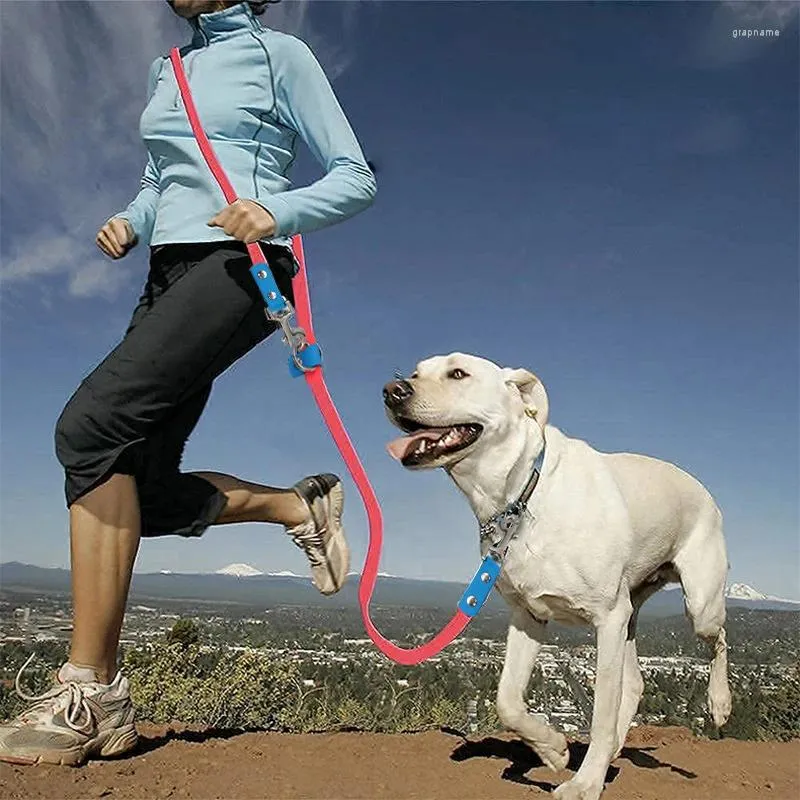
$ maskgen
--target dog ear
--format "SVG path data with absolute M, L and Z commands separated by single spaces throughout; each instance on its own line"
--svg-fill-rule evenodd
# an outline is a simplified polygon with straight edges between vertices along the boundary
M 544 429 L 549 413 L 549 403 L 545 387 L 536 375 L 525 369 L 516 369 L 504 368 L 503 374 L 506 384 L 515 386 L 520 393 L 525 407 L 525 413 L 536 420 L 540 427 Z

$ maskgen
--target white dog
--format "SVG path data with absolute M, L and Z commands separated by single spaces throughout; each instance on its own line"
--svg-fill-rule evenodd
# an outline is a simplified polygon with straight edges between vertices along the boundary
M 509 544 L 497 587 L 511 609 L 505 660 L 498 688 L 497 709 L 500 721 L 527 741 L 547 765 L 556 770 L 566 767 L 568 754 L 566 737 L 527 712 L 525 695 L 548 620 L 596 627 L 597 663 L 590 745 L 577 774 L 554 791 L 561 800 L 596 800 L 601 795 L 608 766 L 619 754 L 644 690 L 634 642 L 637 614 L 644 601 L 669 581 L 682 583 L 686 610 L 697 634 L 714 646 L 707 700 L 715 725 L 724 725 L 732 707 L 727 675 L 724 591 L 728 567 L 720 511 L 707 490 L 695 479 L 672 464 L 641 455 L 599 452 L 548 424 L 548 398 L 542 382 L 528 370 L 503 368 L 478 357 L 456 353 L 423 360 L 409 378 L 386 384 L 383 397 L 391 422 L 409 434 L 389 444 L 389 452 L 409 469 L 443 467 L 466 496 L 482 528 L 482 555 L 489 551 L 493 519 L 522 497 L 524 509 L 516 536 Z M 533 465 L 544 455 L 540 473 Z

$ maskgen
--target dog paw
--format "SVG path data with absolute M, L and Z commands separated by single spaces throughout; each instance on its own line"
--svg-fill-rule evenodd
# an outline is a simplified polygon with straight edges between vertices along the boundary
M 599 787 L 586 784 L 576 778 L 574 778 L 557 787 L 552 795 L 559 800 L 599 800 L 603 789 L 602 783 Z
M 731 699 L 731 694 L 726 684 L 721 690 L 714 686 L 715 691 L 709 691 L 708 698 L 708 703 L 712 718 L 716 727 L 720 727 L 726 723 L 731 713 L 732 708 Z
M 554 747 L 538 744 L 533 748 L 545 765 L 555 772 L 565 769 L 569 760 L 569 752 L 566 739 L 563 735 L 560 735 L 562 742 Z

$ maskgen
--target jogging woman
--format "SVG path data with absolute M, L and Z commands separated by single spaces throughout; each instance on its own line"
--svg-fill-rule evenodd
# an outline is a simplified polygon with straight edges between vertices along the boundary
M 194 38 L 180 51 L 201 122 L 240 199 L 227 206 L 192 135 L 168 56 L 157 59 L 150 68 L 147 104 L 140 121 L 148 158 L 140 192 L 125 210 L 105 222 L 96 239 L 103 253 L 118 260 L 136 246 L 150 246 L 150 272 L 124 338 L 81 384 L 64 409 L 56 425 L 56 452 L 65 472 L 66 503 L 69 509 L 74 617 L 69 660 L 60 668 L 57 684 L 14 721 L 0 727 L 0 761 L 78 764 L 93 756 L 119 755 L 137 742 L 128 682 L 117 668 L 117 650 L 130 581 L 140 538 L 172 534 L 197 538 L 211 525 L 250 521 L 280 524 L 309 557 L 314 585 L 325 595 L 338 591 L 346 578 L 350 559 L 341 522 L 343 495 L 338 476 L 325 474 L 304 478 L 291 488 L 273 488 L 215 472 L 181 473 L 180 465 L 184 444 L 200 418 L 216 377 L 276 330 L 264 315 L 263 300 L 251 277 L 245 243 L 260 241 L 283 294 L 292 300 L 291 279 L 296 271 L 289 238 L 342 221 L 369 207 L 376 190 L 373 174 L 321 67 L 308 47 L 297 38 L 263 27 L 258 18 L 268 3 L 197 0 L 171 0 L 172 11 L 190 21 Z M 293 189 L 287 176 L 301 138 L 326 170 L 324 177 L 309 186 Z

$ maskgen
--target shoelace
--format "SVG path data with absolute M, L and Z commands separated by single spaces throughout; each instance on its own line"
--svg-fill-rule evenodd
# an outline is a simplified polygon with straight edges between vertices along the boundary
M 15 679 L 15 691 L 20 698 L 28 702 L 34 702 L 33 706 L 21 714 L 18 719 L 25 721 L 36 716 L 42 712 L 51 709 L 56 699 L 60 699 L 65 693 L 67 694 L 64 718 L 67 725 L 76 732 L 86 734 L 90 732 L 94 725 L 94 719 L 91 709 L 84 696 L 83 689 L 79 683 L 72 681 L 60 683 L 41 695 L 29 695 L 21 688 L 20 679 L 23 672 L 35 658 L 34 652 L 25 662 L 19 670 Z M 82 724 L 77 724 L 83 713 L 87 720 Z
M 324 558 L 320 556 L 320 551 L 324 552 L 324 543 L 323 536 L 325 529 L 318 531 L 312 514 L 311 522 L 314 527 L 310 530 L 303 530 L 291 534 L 294 541 L 303 549 L 313 567 L 324 566 Z

